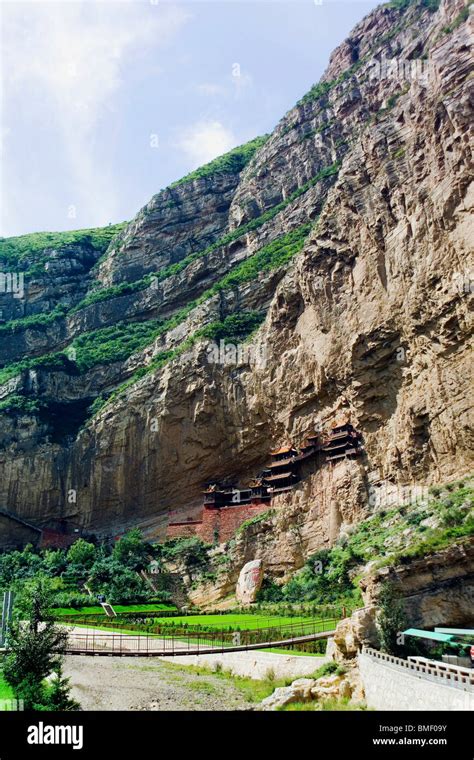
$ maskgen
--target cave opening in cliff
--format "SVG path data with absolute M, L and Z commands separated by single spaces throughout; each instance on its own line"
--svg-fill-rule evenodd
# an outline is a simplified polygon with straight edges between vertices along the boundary
M 42 421 L 47 424 L 50 438 L 52 443 L 66 443 L 74 441 L 80 428 L 84 425 L 89 415 L 89 409 L 92 402 L 92 398 L 85 398 L 68 402 L 60 402 L 50 401 L 40 410 L 39 414 Z

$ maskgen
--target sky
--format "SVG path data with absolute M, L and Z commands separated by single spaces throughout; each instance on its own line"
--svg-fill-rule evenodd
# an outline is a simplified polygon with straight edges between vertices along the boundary
M 131 219 L 156 192 L 200 165 L 258 135 L 271 131 L 280 119 L 324 72 L 331 52 L 378 2 L 366 0 L 219 0 L 182 2 L 171 0 L 14 0 L 0 0 L 0 126 L 0 235 L 5 237 L 38 231 L 88 228 Z

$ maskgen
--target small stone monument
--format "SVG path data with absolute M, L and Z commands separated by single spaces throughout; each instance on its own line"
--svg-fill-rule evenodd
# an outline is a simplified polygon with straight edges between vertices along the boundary
M 244 565 L 240 572 L 236 588 L 236 598 L 241 604 L 246 605 L 254 602 L 262 583 L 264 570 L 262 560 L 258 559 L 249 562 Z

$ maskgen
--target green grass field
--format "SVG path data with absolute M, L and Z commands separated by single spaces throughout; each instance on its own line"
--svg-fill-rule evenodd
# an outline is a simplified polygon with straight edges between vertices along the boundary
M 173 622 L 175 624 L 186 624 L 191 627 L 202 626 L 219 630 L 254 630 L 262 628 L 272 628 L 287 625 L 302 623 L 306 623 L 311 624 L 311 618 L 300 616 L 291 617 L 287 616 L 274 616 L 251 614 L 244 614 L 232 613 L 234 614 L 198 615 L 191 615 L 162 618 L 154 618 L 156 624 Z
M 155 612 L 172 611 L 176 610 L 176 607 L 172 605 L 162 604 L 139 604 L 135 605 L 112 605 L 117 614 L 131 612 L 142 612 L 147 613 Z M 92 607 L 68 608 L 55 608 L 52 612 L 55 617 L 68 616 L 80 616 L 86 614 L 105 614 L 103 608 L 100 606 L 90 606 Z
M 9 699 L 13 698 L 13 692 L 11 688 L 5 681 L 2 674 L 0 672 L 0 701 L 5 699 Z
M 6 709 L 4 704 L 3 706 L 1 703 L 4 700 L 8 700 L 13 699 L 14 695 L 11 688 L 3 678 L 2 667 L 2 662 L 0 658 L 0 711 L 4 711 Z
M 303 616 L 268 616 L 253 614 L 246 614 L 230 613 L 232 614 L 186 615 L 181 615 L 166 617 L 153 617 L 153 625 L 164 624 L 168 631 L 158 635 L 163 636 L 172 635 L 173 626 L 183 626 L 191 632 L 198 631 L 200 627 L 207 631 L 212 630 L 225 632 L 259 630 L 257 629 L 277 628 L 281 626 L 298 625 L 309 633 L 313 631 L 314 625 L 319 624 L 317 630 L 324 631 L 327 627 L 323 620 L 316 620 Z M 84 627 L 88 627 L 110 631 L 114 630 L 135 635 L 142 633 L 151 635 L 147 629 L 142 627 L 134 630 L 127 628 L 127 624 L 118 622 L 116 626 L 102 626 L 97 622 L 89 623 L 82 621 L 73 625 Z M 117 605 L 116 612 L 121 609 Z M 74 616 L 79 617 L 79 612 Z M 61 616 L 57 615 L 59 621 Z

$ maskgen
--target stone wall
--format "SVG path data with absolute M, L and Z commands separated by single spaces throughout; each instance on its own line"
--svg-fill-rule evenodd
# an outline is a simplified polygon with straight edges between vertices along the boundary
M 393 657 L 387 657 L 384 661 L 365 651 L 359 654 L 358 659 L 359 670 L 365 693 L 366 700 L 368 707 L 380 710 L 463 710 L 470 711 L 474 710 L 474 691 L 472 686 L 460 686 L 450 685 L 441 678 L 416 672 L 408 669 L 406 661 Z
M 268 504 L 251 503 L 234 507 L 225 507 L 219 510 L 212 510 L 204 509 L 203 516 L 203 522 L 200 534 L 201 538 L 210 543 L 218 533 L 218 542 L 223 542 L 228 541 L 245 521 L 253 518 L 269 509 Z
M 188 537 L 197 534 L 205 543 L 225 542 L 232 538 L 236 531 L 246 520 L 251 519 L 264 512 L 268 511 L 269 503 L 253 503 L 226 507 L 218 509 L 204 507 L 201 521 L 176 522 L 168 525 L 167 538 Z

